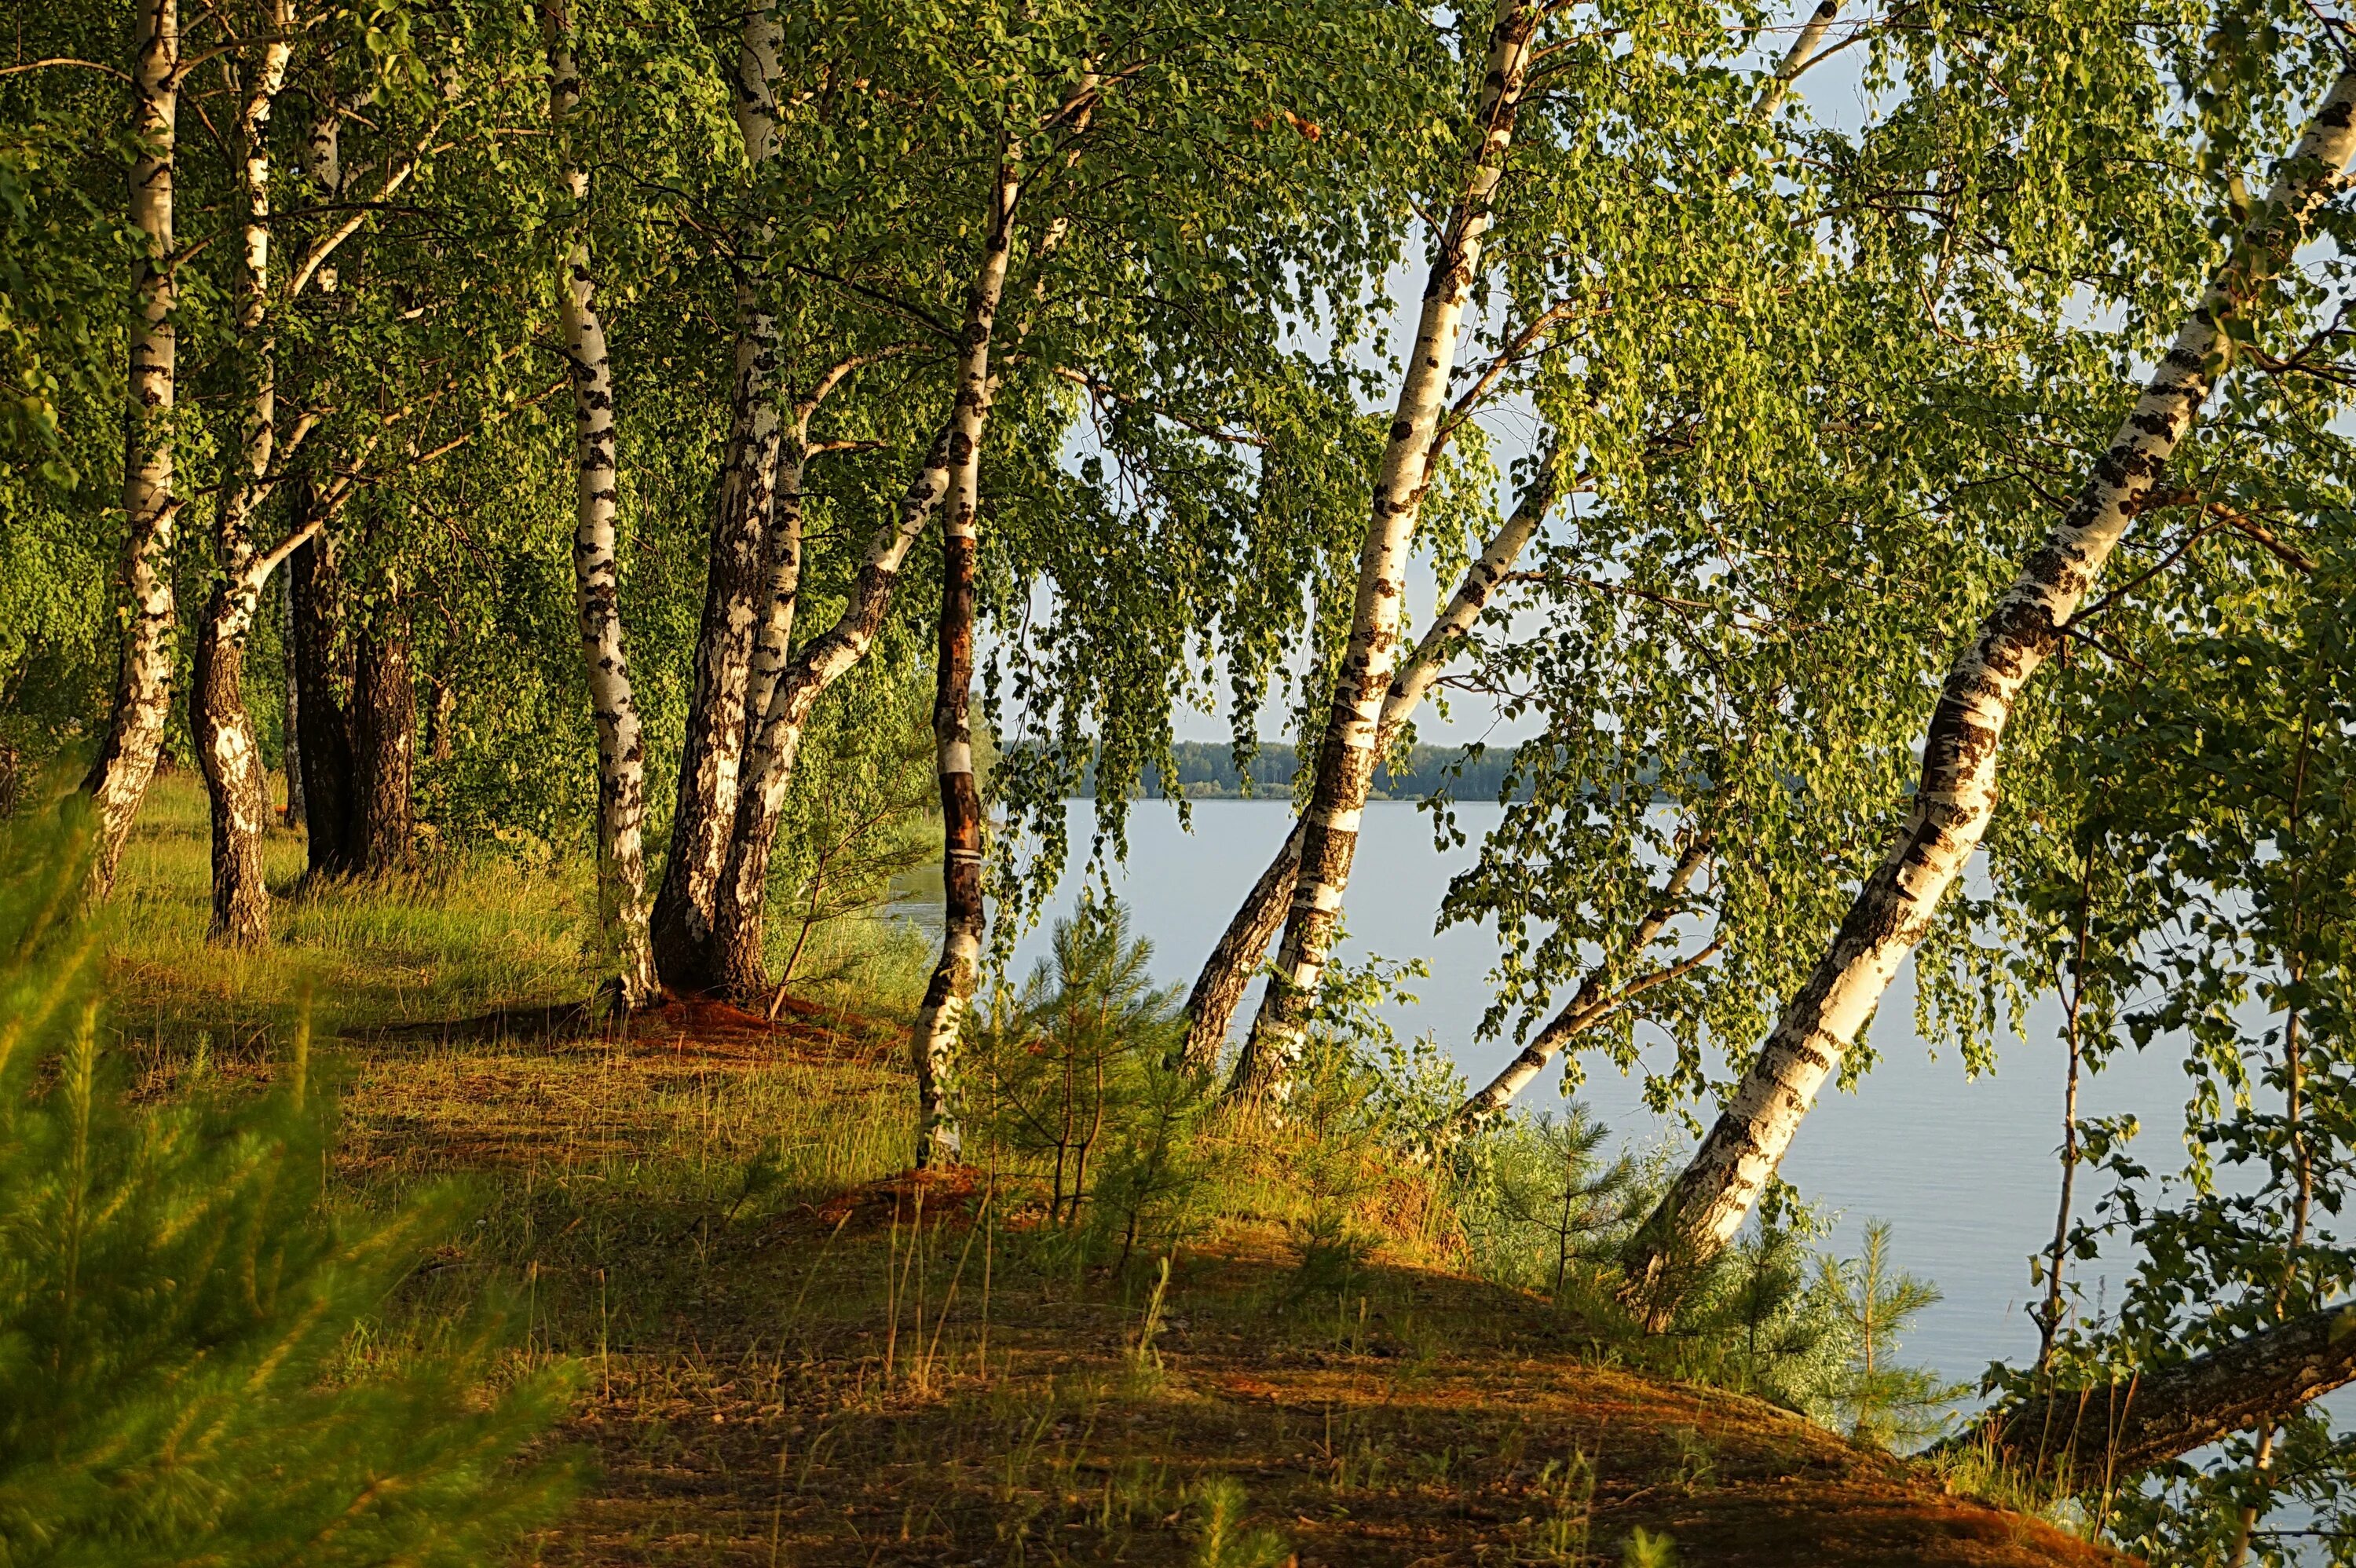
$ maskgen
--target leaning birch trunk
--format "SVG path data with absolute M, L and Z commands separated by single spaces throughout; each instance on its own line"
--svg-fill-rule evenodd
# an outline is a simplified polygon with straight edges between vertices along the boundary
M 160 756 L 170 699 L 177 613 L 170 561 L 176 528 L 174 410 L 176 391 L 174 184 L 180 40 L 177 0 L 139 0 L 133 74 L 134 131 L 140 144 L 130 171 L 128 214 L 144 244 L 133 270 L 133 305 L 128 328 L 124 558 L 129 603 L 116 691 L 109 726 L 81 788 L 94 808 L 97 838 L 91 889 L 101 898 L 110 891 L 123 844 Z
M 216 509 L 216 545 L 221 580 L 209 599 L 194 653 L 191 728 L 211 810 L 212 941 L 256 945 L 267 938 L 269 901 L 261 848 L 268 811 L 267 780 L 242 684 L 243 662 L 266 576 L 293 547 L 259 558 L 253 535 L 255 516 L 268 495 L 276 449 L 275 349 L 269 307 L 271 190 L 267 127 L 293 52 L 289 38 L 265 44 L 237 125 L 244 212 L 236 303 L 237 339 L 230 352 L 248 398 L 237 464 Z M 292 29 L 291 5 L 279 0 L 271 21 L 281 36 Z
M 797 765 L 801 735 L 819 698 L 864 657 L 884 624 L 904 560 L 949 486 L 949 446 L 958 419 L 955 406 L 902 499 L 896 522 L 877 528 L 837 622 L 792 657 L 787 654 L 799 571 L 801 477 L 809 453 L 809 422 L 819 405 L 866 356 L 844 360 L 832 368 L 795 408 L 791 459 L 780 466 L 793 488 L 780 489 L 777 507 L 791 527 L 775 528 L 772 583 L 775 605 L 765 637 L 774 632 L 773 673 L 756 655 L 746 755 L 726 867 L 715 896 L 711 973 L 721 994 L 749 1000 L 769 989 L 765 954 L 766 891 L 776 831 Z M 1047 225 L 1033 253 L 1033 304 L 1045 287 L 1048 264 L 1069 232 L 1068 219 L 1060 216 Z M 1030 313 L 1017 322 L 1012 343 L 1019 348 L 1037 317 Z M 998 373 L 992 370 L 983 393 L 985 409 L 994 399 Z
M 2356 1380 L 2356 1310 L 2343 1303 L 2272 1326 L 2189 1360 L 2141 1370 L 2127 1381 L 2088 1390 L 2060 1390 L 2004 1407 L 1940 1446 L 1950 1450 L 1986 1445 L 1998 1457 L 2072 1490 L 2091 1490 L 2289 1413 Z
M 598 901 L 605 970 L 600 985 L 623 1014 L 646 1007 L 657 992 L 647 915 L 642 826 L 645 809 L 644 744 L 629 675 L 619 603 L 616 528 L 618 467 L 613 384 L 604 326 L 597 312 L 586 240 L 576 235 L 562 259 L 560 283 L 564 345 L 576 416 L 575 526 L 573 554 L 577 616 L 598 752 Z M 551 3 L 543 13 L 551 76 L 551 120 L 562 131 L 582 96 L 581 80 L 570 45 L 569 22 L 562 4 Z M 588 199 L 588 173 L 568 155 L 560 178 L 576 214 Z
M 665 987 L 687 993 L 710 988 L 701 961 L 709 952 L 713 899 L 726 859 L 745 737 L 745 701 L 780 438 L 776 325 L 758 288 L 750 279 L 740 284 L 730 432 L 714 517 L 706 599 L 699 632 L 694 686 L 679 773 L 679 794 L 662 883 L 653 909 L 651 936 L 658 972 Z M 756 189 L 778 149 L 775 86 L 782 29 L 775 10 L 756 3 L 744 16 L 736 79 L 736 113 L 754 186 Z M 745 250 L 756 252 L 766 247 L 766 229 L 743 236 Z
M 1531 482 L 1391 681 L 1379 718 L 1375 754 L 1381 755 L 1434 685 L 1457 645 L 1477 622 L 1499 585 L 1541 526 L 1559 492 L 1559 448 L 1549 444 Z M 1205 1076 L 1215 1069 L 1237 1008 L 1285 917 L 1297 874 L 1305 829 L 1300 819 L 1253 886 L 1204 965 L 1186 1000 L 1188 1027 L 1181 1059 L 1188 1071 Z
M 777 674 L 749 751 L 728 865 L 715 898 L 714 927 L 725 994 L 749 999 L 768 986 L 763 947 L 768 872 L 778 822 L 793 776 L 803 731 L 819 696 L 863 658 L 884 624 L 905 559 L 948 488 L 950 429 L 944 429 L 901 501 L 895 521 L 876 530 L 841 616 L 825 633 L 809 642 Z
M 980 466 L 994 382 L 991 370 L 991 340 L 1008 270 L 1020 182 L 1012 148 L 1001 145 L 981 264 L 968 300 L 948 440 L 948 508 L 944 517 L 943 566 L 934 722 L 943 825 L 945 906 L 942 952 L 929 979 L 912 1033 L 912 1055 L 920 1104 L 916 1164 L 954 1163 L 962 1145 L 954 1081 L 956 1049 L 964 1011 L 978 984 L 984 925 L 982 886 L 983 821 L 971 747 L 969 700 L 973 657 Z
M 1462 315 L 1477 276 L 1483 243 L 1526 85 L 1530 45 L 1540 11 L 1527 0 L 1500 0 L 1489 42 L 1488 63 L 1475 120 L 1482 137 L 1465 186 L 1440 237 L 1372 503 L 1347 647 L 1336 677 L 1329 719 L 1320 744 L 1315 782 L 1303 817 L 1301 859 L 1277 967 L 1238 1061 L 1233 1091 L 1282 1102 L 1333 933 L 1376 762 L 1381 709 L 1397 664 L 1405 570 L 1428 480 L 1430 457 L 1445 400 Z
M 1839 14 L 1842 0 L 1820 0 L 1800 28 L 1793 45 L 1753 103 L 1753 115 L 1762 120 L 1772 117 L 1787 98 L 1794 82 L 1815 61 L 1818 47 Z
M 1693 1270 L 1726 1246 L 1785 1152 L 1808 1108 L 1933 919 L 1939 901 L 1981 839 L 1996 804 L 1996 769 L 2002 733 L 2020 690 L 2050 653 L 2231 358 L 2227 323 L 2289 261 L 2356 147 L 2356 69 L 2339 77 L 2195 311 L 2187 320 L 2071 510 L 2049 533 L 1952 668 L 1927 730 L 1915 802 L 1887 856 L 1864 884 L 1824 957 L 1795 996 L 1691 1162 L 1632 1241 L 1624 1257 L 1632 1295 L 1655 1327 L 1665 1323 Z

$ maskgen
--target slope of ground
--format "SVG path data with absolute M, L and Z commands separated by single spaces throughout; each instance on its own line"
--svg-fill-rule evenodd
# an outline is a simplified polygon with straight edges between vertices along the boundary
M 1750 1399 L 1637 1376 L 1542 1300 L 1428 1269 L 1303 1248 L 1277 1226 L 1234 1221 L 1162 1258 L 1083 1268 L 1015 1189 L 982 1169 L 911 1179 L 899 1034 L 873 954 L 841 957 L 842 982 L 790 1000 L 776 1025 L 731 1008 L 673 1008 L 615 1034 L 575 1012 L 583 899 L 575 881 L 502 871 L 317 894 L 282 910 L 278 952 L 222 959 L 202 947 L 202 815 L 187 789 L 165 787 L 132 859 L 114 1022 L 157 1093 L 206 1077 L 266 1075 L 303 994 L 347 1056 L 345 1175 L 359 1201 L 455 1176 L 479 1188 L 482 1219 L 434 1258 L 369 1355 L 394 1357 L 462 1302 L 511 1299 L 522 1359 L 574 1360 L 584 1392 L 568 1434 L 597 1460 L 588 1495 L 532 1554 L 546 1564 L 1021 1563 L 1388 1564 L 1620 1563 L 1630 1542 L 1671 1537 L 1678 1563 L 1695 1564 L 2063 1564 L 2121 1561 L 2040 1520 L 1948 1494 L 1935 1477 Z M 293 882 L 294 845 L 273 842 L 273 869 Z

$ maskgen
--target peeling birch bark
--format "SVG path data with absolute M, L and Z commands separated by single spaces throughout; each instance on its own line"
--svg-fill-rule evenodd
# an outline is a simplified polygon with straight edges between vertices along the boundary
M 2356 149 L 2356 69 L 2338 78 L 2196 309 L 2189 316 L 2069 512 L 2045 537 L 1953 667 L 1926 731 L 1921 773 L 1912 805 L 1884 859 L 1866 880 L 1825 955 L 1797 994 L 1687 1167 L 1631 1243 L 1624 1258 L 1632 1294 L 1655 1326 L 1666 1322 L 1691 1271 L 1728 1244 L 1785 1152 L 1815 1098 L 1927 929 L 1940 901 L 1981 840 L 1996 805 L 1996 774 L 2002 734 L 2021 689 L 2051 652 L 2232 357 L 2225 325 L 2287 264 Z
M 2092 1489 L 2284 1415 L 2356 1380 L 2356 1310 L 2344 1304 L 2299 1316 L 2183 1362 L 2147 1368 L 2117 1384 L 2086 1390 L 2061 1390 L 2005 1407 L 1941 1447 L 1952 1449 L 1986 1445 L 2000 1457 L 2075 1489 Z
M 947 441 L 948 506 L 943 523 L 943 574 L 934 722 L 944 828 L 944 942 L 912 1030 L 912 1054 L 919 1097 L 917 1166 L 954 1163 L 962 1147 L 954 1066 L 961 1021 L 979 980 L 984 925 L 982 889 L 983 818 L 972 755 L 969 703 L 972 671 L 980 463 L 995 381 L 991 370 L 992 338 L 1012 251 L 1014 212 L 1021 184 L 1012 149 L 1001 144 L 982 260 L 965 309 L 958 380 Z
M 1538 8 L 1526 0 L 1501 0 L 1490 35 L 1487 65 L 1475 119 L 1483 136 L 1430 264 L 1420 317 L 1375 490 L 1347 645 L 1320 745 L 1315 783 L 1304 815 L 1300 859 L 1280 957 L 1237 1064 L 1230 1093 L 1279 1104 L 1286 1099 L 1312 1000 L 1328 954 L 1378 752 L 1380 715 L 1397 665 L 1406 567 L 1430 475 L 1430 455 L 1443 411 L 1462 315 L 1479 271 L 1481 253 L 1524 92 Z
M 275 345 L 269 304 L 272 175 L 266 131 L 292 56 L 290 0 L 276 0 L 271 25 L 281 39 L 263 45 L 236 126 L 243 206 L 241 256 L 235 290 L 237 336 L 230 352 L 247 399 L 236 463 L 215 511 L 216 550 L 221 579 L 209 601 L 194 654 L 191 728 L 211 810 L 212 941 L 255 945 L 267 939 L 269 900 L 261 855 L 269 794 L 257 736 L 242 687 L 243 662 L 266 577 L 288 550 L 259 556 L 253 534 L 254 517 L 268 496 L 276 449 Z
M 745 704 L 781 437 L 776 325 L 753 279 L 740 282 L 731 425 L 714 517 L 706 598 L 699 632 L 695 679 L 679 775 L 679 793 L 663 880 L 652 912 L 651 938 L 659 976 L 672 990 L 695 993 L 711 988 L 700 961 L 710 952 L 714 896 L 726 862 L 746 736 Z M 782 27 L 774 9 L 757 4 L 744 15 L 735 81 L 736 114 L 754 185 L 777 154 L 776 85 Z M 765 249 L 765 232 L 746 237 L 746 251 Z
M 110 893 L 123 848 L 160 754 L 171 696 L 177 612 L 171 567 L 177 520 L 174 417 L 176 389 L 174 186 L 180 33 L 177 0 L 139 0 L 132 78 L 134 130 L 141 146 L 129 171 L 129 218 L 145 245 L 133 268 L 123 503 L 126 517 L 124 568 L 129 602 L 115 697 L 109 725 L 80 789 L 94 808 L 97 837 L 91 891 L 101 899 Z
M 657 990 L 645 898 L 643 826 L 645 808 L 644 742 L 630 677 L 618 597 L 618 459 L 613 382 L 586 239 L 576 234 L 562 260 L 561 291 L 563 340 L 575 411 L 576 493 L 573 557 L 578 625 L 598 751 L 597 882 L 604 971 L 599 987 L 625 1014 L 648 1005 Z M 561 0 L 549 0 L 542 16 L 548 48 L 551 122 L 562 133 L 582 96 L 582 80 L 571 48 L 569 21 Z M 576 212 L 589 197 L 588 172 L 568 155 L 560 177 Z

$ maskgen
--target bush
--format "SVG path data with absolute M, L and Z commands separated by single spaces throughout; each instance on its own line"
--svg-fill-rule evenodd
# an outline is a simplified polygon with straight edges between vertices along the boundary
M 1131 937 L 1126 913 L 1118 903 L 1088 904 L 1055 928 L 1051 959 L 1043 960 L 1019 991 L 1001 990 L 977 1021 L 974 1041 L 981 1129 L 989 1141 L 1037 1176 L 1044 1189 L 1051 1231 L 1078 1242 L 1084 1256 L 1126 1262 L 1140 1250 L 1167 1250 L 1199 1221 L 1205 1174 L 1196 1135 L 1209 1104 L 1206 1089 L 1175 1062 L 1185 1027 L 1173 993 L 1151 986 L 1151 944 Z
M 301 1045 L 268 1094 L 139 1107 L 127 1103 L 91 995 L 100 929 L 76 915 L 88 863 L 79 834 L 61 844 L 0 843 L 0 1563 L 14 1568 L 203 1563 L 242 1565 L 478 1564 L 494 1559 L 519 1531 L 546 1520 L 568 1487 L 568 1465 L 516 1461 L 562 1409 L 568 1377 L 545 1371 L 492 1388 L 502 1328 L 496 1313 L 478 1314 L 434 1355 L 354 1371 L 353 1345 L 429 1245 L 455 1228 L 459 1204 L 442 1190 L 382 1221 L 331 1213 L 324 1200 L 333 1119 Z

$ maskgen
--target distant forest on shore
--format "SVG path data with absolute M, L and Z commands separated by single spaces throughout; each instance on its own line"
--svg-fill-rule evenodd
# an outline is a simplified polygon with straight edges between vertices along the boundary
M 1169 787 L 1157 766 L 1146 768 L 1141 794 L 1147 797 L 1183 796 L 1194 799 L 1258 798 L 1289 801 L 1299 763 L 1298 749 L 1290 742 L 1261 742 L 1244 769 L 1237 766 L 1232 746 L 1226 742 L 1178 741 L 1172 747 L 1177 771 L 1176 788 Z M 1422 799 L 1444 791 L 1459 800 L 1494 800 L 1505 784 L 1516 758 L 1516 747 L 1414 746 L 1405 769 L 1376 768 L 1371 795 L 1380 799 Z M 1093 766 L 1083 780 L 1082 795 L 1092 799 L 1096 792 Z

